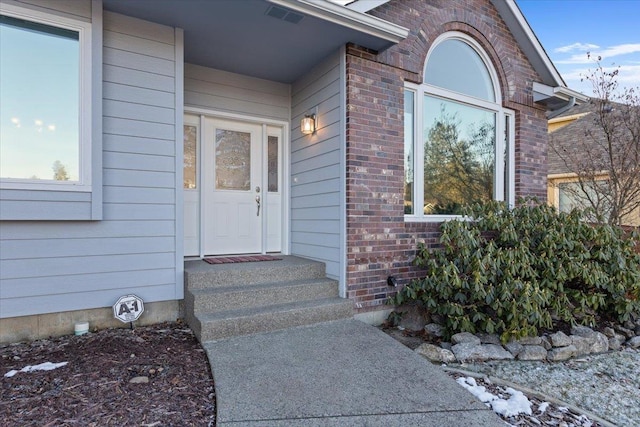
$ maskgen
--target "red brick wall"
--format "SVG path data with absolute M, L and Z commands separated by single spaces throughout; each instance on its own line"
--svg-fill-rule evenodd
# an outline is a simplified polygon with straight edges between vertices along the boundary
M 348 46 L 346 54 L 347 94 L 347 296 L 354 300 L 357 311 L 367 311 L 382 308 L 387 296 L 395 290 L 386 285 L 388 275 L 396 276 L 401 285 L 421 274 L 411 264 L 419 241 L 436 247 L 439 237 L 439 223 L 405 223 L 403 209 L 404 147 L 403 90 L 405 81 L 421 83 L 424 63 L 431 43 L 442 33 L 455 30 L 472 36 L 489 55 L 499 76 L 503 106 L 516 111 L 515 160 L 517 196 L 532 195 L 544 200 L 546 196 L 546 160 L 547 138 L 545 112 L 533 104 L 532 82 L 539 79 L 489 0 L 393 0 L 370 13 L 410 29 L 410 37 L 380 54 L 352 45 Z

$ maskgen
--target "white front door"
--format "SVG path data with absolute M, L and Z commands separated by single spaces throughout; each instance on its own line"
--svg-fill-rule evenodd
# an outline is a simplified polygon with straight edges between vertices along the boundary
M 256 122 L 189 115 L 185 115 L 184 160 L 184 188 L 185 256 L 281 252 L 283 243 L 283 159 L 283 127 Z
M 262 173 L 262 125 L 218 119 L 205 119 L 204 136 L 204 198 L 204 252 L 209 255 L 226 254 L 262 253 Z

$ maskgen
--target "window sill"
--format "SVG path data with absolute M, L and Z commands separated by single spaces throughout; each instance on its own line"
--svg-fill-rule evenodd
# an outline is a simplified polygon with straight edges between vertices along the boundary
M 38 182 L 30 181 L 26 182 L 21 180 L 4 180 L 0 182 L 0 190 L 20 190 L 29 191 L 76 192 L 91 192 L 92 188 L 91 185 L 77 183 L 73 183 L 61 181 L 54 181 Z

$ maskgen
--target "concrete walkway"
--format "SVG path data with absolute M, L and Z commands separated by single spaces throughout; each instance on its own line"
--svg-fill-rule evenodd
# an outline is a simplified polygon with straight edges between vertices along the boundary
M 439 368 L 374 327 L 352 319 L 348 319 L 273 332 L 204 343 L 212 367 L 216 390 L 218 427 L 327 426 L 466 426 L 498 427 L 506 425 L 499 417 L 452 380 Z

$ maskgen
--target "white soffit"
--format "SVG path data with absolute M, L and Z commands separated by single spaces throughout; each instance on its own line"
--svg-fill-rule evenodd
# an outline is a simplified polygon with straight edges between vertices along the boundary
M 347 8 L 363 13 L 367 12 L 380 6 L 390 1 L 391 0 L 357 0 L 346 5 Z
M 406 38 L 409 34 L 409 30 L 403 27 L 385 20 L 365 14 L 326 0 L 267 0 L 268 2 L 308 15 L 312 16 L 386 40 L 393 43 L 397 43 Z

